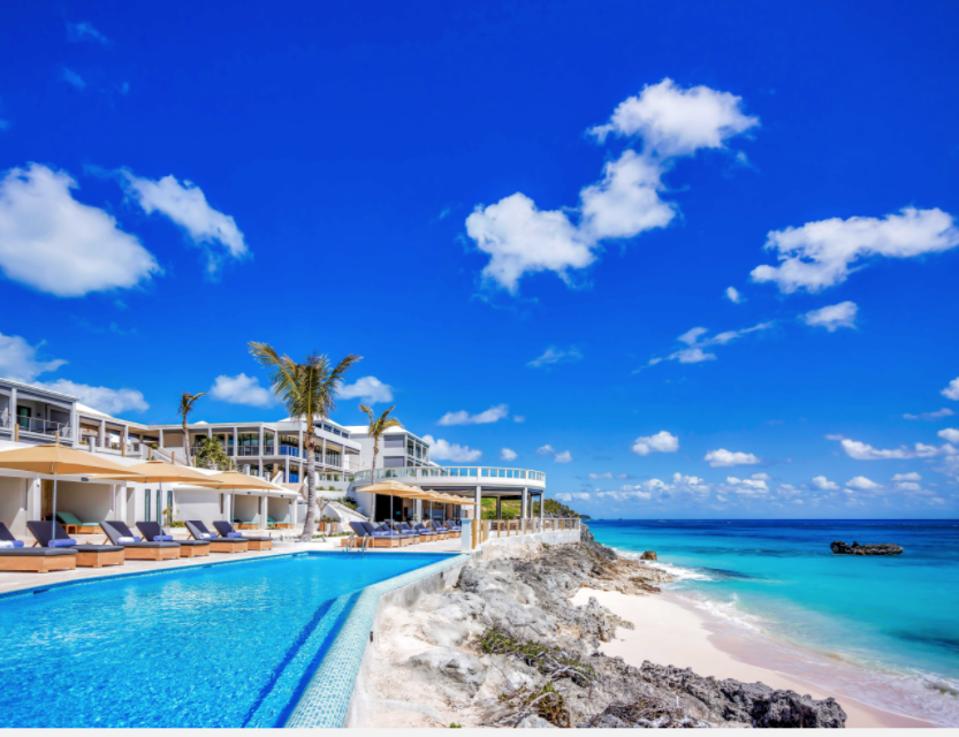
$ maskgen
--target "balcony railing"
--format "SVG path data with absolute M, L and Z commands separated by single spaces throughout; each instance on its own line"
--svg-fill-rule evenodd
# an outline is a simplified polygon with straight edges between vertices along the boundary
M 62 423 L 50 420 L 39 418 L 25 417 L 19 416 L 15 421 L 20 433 L 28 433 L 53 437 L 58 436 L 62 439 L 70 439 L 72 434 L 70 424 Z
M 532 482 L 538 485 L 545 485 L 546 477 L 545 472 L 528 469 L 479 466 L 407 466 L 403 467 L 376 469 L 374 480 L 398 479 L 419 480 L 427 481 L 444 479 L 448 480 L 479 481 L 498 479 Z M 370 469 L 356 471 L 354 478 L 356 482 L 365 483 L 370 480 Z

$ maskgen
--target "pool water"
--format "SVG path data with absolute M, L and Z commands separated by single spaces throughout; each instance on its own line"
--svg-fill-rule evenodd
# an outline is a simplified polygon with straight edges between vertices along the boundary
M 56 586 L 0 597 L 0 684 L 0 727 L 282 727 L 363 587 L 448 558 L 437 554 L 356 554 L 339 552 L 303 554 L 220 564 Z

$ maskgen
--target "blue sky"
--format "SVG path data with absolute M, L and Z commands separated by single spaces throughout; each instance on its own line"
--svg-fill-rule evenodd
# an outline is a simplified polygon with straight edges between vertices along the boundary
M 245 343 L 262 339 L 293 355 L 362 353 L 334 417 L 359 423 L 358 400 L 397 402 L 397 415 L 449 461 L 541 467 L 553 492 L 598 516 L 954 516 L 959 510 L 959 363 L 957 279 L 959 272 L 959 55 L 953 35 L 959 12 L 952 3 L 895 4 L 815 3 L 526 3 L 456 8 L 447 3 L 393 5 L 275 3 L 231 11 L 205 4 L 37 3 L 0 9 L 0 229 L 0 370 L 6 375 L 72 389 L 92 404 L 136 420 L 173 421 L 180 392 L 212 390 L 195 415 L 210 421 L 277 417 Z

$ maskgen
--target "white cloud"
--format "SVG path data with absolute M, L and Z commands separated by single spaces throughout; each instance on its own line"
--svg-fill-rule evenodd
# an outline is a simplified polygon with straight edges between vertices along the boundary
M 559 348 L 555 346 L 550 346 L 545 349 L 543 353 L 528 362 L 526 365 L 532 368 L 539 368 L 558 364 L 579 361 L 583 357 L 581 351 L 575 346 L 571 346 L 567 348 Z
M 825 476 L 819 475 L 812 478 L 812 484 L 818 489 L 825 491 L 838 490 L 838 484 Z
M 38 350 L 44 344 L 32 345 L 20 336 L 6 335 L 0 332 L 0 377 L 8 378 L 26 382 L 31 382 L 38 376 L 44 373 L 54 371 L 64 365 L 66 361 L 62 359 L 40 360 L 37 355 Z
M 735 304 L 741 304 L 744 300 L 744 299 L 740 292 L 734 286 L 728 286 L 724 292 L 726 299 Z
M 595 261 L 601 240 L 633 237 L 648 230 L 667 226 L 677 215 L 677 207 L 661 200 L 662 180 L 674 157 L 691 155 L 701 148 L 722 148 L 726 140 L 759 123 L 756 119 L 741 114 L 739 97 L 700 86 L 682 90 L 667 78 L 658 84 L 647 86 L 638 97 L 632 97 L 618 105 L 610 123 L 591 130 L 600 141 L 610 133 L 643 138 L 643 151 L 628 149 L 605 165 L 601 181 L 581 188 L 579 208 L 541 210 L 529 196 L 518 191 L 488 206 L 477 206 L 466 220 L 467 234 L 490 259 L 482 272 L 482 277 L 514 294 L 523 275 L 547 271 L 553 272 L 569 285 L 572 271 L 584 269 Z
M 841 328 L 855 328 L 858 307 L 854 301 L 846 301 L 827 306 L 807 312 L 801 317 L 808 326 L 823 327 L 829 332 L 834 332 Z
M 865 491 L 875 490 L 881 488 L 881 485 L 864 476 L 856 476 L 846 482 L 846 487 L 858 490 Z
M 572 455 L 569 450 L 557 451 L 552 445 L 547 443 L 539 447 L 536 452 L 541 455 L 552 455 L 555 463 L 567 463 L 572 461 Z
M 555 453 L 555 448 L 550 444 L 545 444 L 537 448 L 536 452 L 541 455 L 549 455 Z
M 947 250 L 959 245 L 959 233 L 951 215 L 937 208 L 924 210 L 908 207 L 898 213 L 879 218 L 870 217 L 832 218 L 768 233 L 765 248 L 776 252 L 779 266 L 759 265 L 750 273 L 755 282 L 775 282 L 782 293 L 790 293 L 800 290 L 815 292 L 843 282 L 853 270 L 864 267 L 865 260 L 873 257 L 908 258 Z
M 33 163 L 24 168 L 15 168 L 8 171 L 0 182 L 0 266 L 7 277 L 44 292 L 63 297 L 77 297 L 93 292 L 132 287 L 160 271 L 155 259 L 140 243 L 136 237 L 119 229 L 114 218 L 102 210 L 76 201 L 70 191 L 78 185 L 68 174 Z
M 94 386 L 78 383 L 64 379 L 57 380 L 40 384 L 40 386 L 75 397 L 82 403 L 108 414 L 114 415 L 126 411 L 144 411 L 150 408 L 141 391 L 128 388 L 115 389 L 101 386 Z
M 726 477 L 727 491 L 738 494 L 742 496 L 761 496 L 768 493 L 768 475 L 759 473 L 761 474 L 752 474 L 749 478 L 742 478 L 731 476 Z
M 747 335 L 768 330 L 775 326 L 775 322 L 767 321 L 740 329 L 723 331 L 707 338 L 708 329 L 700 326 L 694 327 L 679 336 L 677 340 L 686 346 L 664 356 L 651 358 L 647 363 L 647 367 L 656 365 L 666 361 L 674 361 L 685 364 L 693 364 L 716 360 L 718 356 L 710 350 L 716 346 L 722 346 L 738 340 Z
M 500 458 L 505 461 L 513 461 L 517 459 L 518 455 L 514 450 L 510 448 L 505 447 L 500 450 Z
M 355 382 L 348 384 L 341 384 L 335 396 L 340 399 L 359 399 L 367 404 L 386 403 L 393 401 L 393 394 L 392 387 L 374 376 L 370 375 L 358 378 Z
M 581 210 L 582 214 L 581 231 L 586 234 L 590 244 L 602 239 L 632 237 L 651 229 L 666 227 L 675 216 L 674 207 L 660 199 L 662 169 L 660 163 L 627 149 L 618 160 L 606 163 L 602 182 L 584 188 L 581 193 Z
M 741 98 L 730 93 L 718 91 L 702 85 L 684 89 L 679 87 L 668 77 L 658 83 L 645 86 L 639 95 L 629 97 L 617 106 L 607 124 L 595 127 L 590 131 L 601 141 L 611 134 L 626 137 L 638 136 L 642 138 L 647 148 L 661 156 L 680 156 L 693 154 L 699 149 L 723 148 L 727 139 L 758 125 L 758 119 L 744 114 L 741 109 Z
M 896 482 L 916 482 L 921 481 L 922 477 L 918 472 L 907 472 L 905 473 L 898 473 L 893 475 L 892 480 Z
M 907 413 L 903 414 L 903 418 L 909 420 L 915 420 L 932 421 L 952 416 L 955 414 L 954 411 L 948 408 L 942 408 L 938 410 L 918 413 Z
M 260 385 L 258 378 L 247 375 L 242 372 L 235 376 L 217 375 L 210 391 L 212 397 L 222 401 L 234 404 L 256 407 L 267 407 L 275 404 L 275 397 L 268 389 Z
M 430 447 L 430 457 L 434 460 L 440 461 L 445 460 L 456 462 L 471 462 L 480 458 L 482 454 L 481 450 L 474 449 L 467 446 L 451 443 L 444 439 L 440 438 L 435 438 L 430 435 L 426 435 L 422 437 Z
M 586 501 L 591 498 L 591 494 L 587 492 L 575 492 L 573 493 L 565 492 L 554 494 L 554 498 L 563 502 L 582 501 Z
M 507 418 L 509 414 L 508 405 L 504 404 L 500 404 L 489 408 L 481 412 L 475 414 L 471 414 L 465 410 L 445 413 L 438 421 L 438 425 L 445 426 L 463 425 L 490 424 L 495 423 L 503 419 Z
M 109 45 L 109 39 L 95 27 L 90 23 L 86 21 L 81 21 L 77 22 L 66 22 L 68 39 L 75 42 L 89 41 L 104 45 Z
M 86 88 L 87 84 L 84 78 L 78 73 L 71 69 L 66 67 L 61 67 L 61 79 L 76 90 L 81 91 Z
M 881 449 L 864 442 L 836 435 L 829 435 L 827 439 L 838 441 L 846 455 L 853 459 L 866 461 L 920 458 L 930 458 L 946 452 L 943 448 L 921 443 L 915 443 L 912 448 L 905 446 L 889 449 Z
M 948 385 L 942 390 L 941 394 L 949 399 L 959 401 L 959 376 L 950 381 Z
M 646 456 L 654 452 L 669 453 L 678 451 L 679 447 L 679 438 L 664 429 L 652 435 L 637 437 L 632 446 L 632 452 L 642 456 Z
M 518 192 L 492 205 L 477 208 L 466 220 L 467 234 L 476 242 L 478 249 L 490 255 L 490 261 L 481 272 L 484 279 L 493 281 L 511 293 L 516 293 L 520 278 L 528 273 L 551 271 L 568 283 L 570 269 L 583 269 L 593 262 L 592 244 L 586 241 L 562 211 L 538 210 L 532 199 Z
M 571 462 L 573 459 L 571 452 L 569 450 L 565 450 L 556 454 L 554 457 L 554 462 L 563 464 Z
M 730 451 L 723 448 L 719 448 L 706 453 L 704 459 L 712 467 L 727 467 L 741 465 L 755 465 L 760 463 L 760 458 L 754 454 L 748 452 L 736 451 Z
M 194 243 L 204 248 L 207 258 L 207 270 L 213 274 L 217 271 L 224 255 L 236 259 L 247 257 L 248 251 L 244 236 L 233 218 L 211 207 L 201 189 L 187 179 L 180 183 L 172 174 L 155 180 L 135 176 L 129 172 L 122 172 L 128 193 L 135 198 L 143 210 L 148 214 L 159 212 L 184 229 Z M 219 243 L 219 250 L 213 247 Z
M 940 438 L 950 443 L 959 444 L 959 429 L 951 428 L 946 428 L 941 430 L 937 433 Z

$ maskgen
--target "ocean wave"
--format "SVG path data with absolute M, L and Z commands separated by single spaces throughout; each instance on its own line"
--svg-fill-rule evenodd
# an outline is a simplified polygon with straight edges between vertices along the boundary
M 707 581 L 716 580 L 715 577 L 710 575 L 701 569 L 680 566 L 659 561 L 642 561 L 648 566 L 665 572 L 672 576 L 678 581 Z M 616 552 L 623 557 L 637 560 L 641 560 L 641 554 L 632 551 L 616 549 Z
M 714 618 L 735 625 L 755 633 L 763 632 L 765 628 L 763 619 L 744 610 L 741 606 L 737 596 L 733 595 L 730 599 L 723 600 L 715 598 L 696 596 L 686 597 L 696 608 Z

